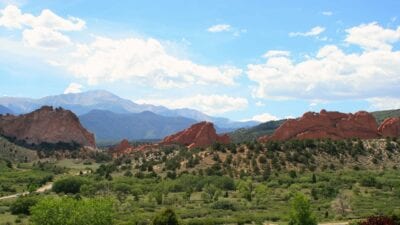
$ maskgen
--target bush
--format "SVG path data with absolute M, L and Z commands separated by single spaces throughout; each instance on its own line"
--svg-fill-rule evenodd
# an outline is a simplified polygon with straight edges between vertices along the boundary
M 317 222 L 314 216 L 311 211 L 311 206 L 309 200 L 302 194 L 296 194 L 293 199 L 291 203 L 291 207 L 292 207 L 290 214 L 289 221 L 288 225 L 317 225 Z
M 230 210 L 235 211 L 237 209 L 234 203 L 230 201 L 224 200 L 220 200 L 222 201 L 218 201 L 213 204 L 212 204 L 211 208 L 215 209 Z
M 178 218 L 174 211 L 171 209 L 165 209 L 157 215 L 155 217 L 153 221 L 153 225 L 178 225 L 179 223 Z
M 68 177 L 54 182 L 52 189 L 54 192 L 59 193 L 68 193 L 75 194 L 80 192 L 80 188 L 84 182 L 81 178 L 75 177 Z
M 68 197 L 61 198 L 44 198 L 31 208 L 31 221 L 36 225 L 61 225 L 59 224 L 68 225 L 87 224 L 94 225 L 108 225 L 113 224 L 113 213 L 114 215 L 113 200 L 102 198 L 98 198 L 83 200 L 78 200 Z
M 374 217 L 370 217 L 366 220 L 359 223 L 359 225 L 396 225 L 396 224 L 392 218 L 384 216 L 372 216 Z
M 10 209 L 11 213 L 15 215 L 20 214 L 30 215 L 30 208 L 35 205 L 38 201 L 37 197 L 27 196 L 24 196 L 17 198 L 17 200 L 11 204 Z

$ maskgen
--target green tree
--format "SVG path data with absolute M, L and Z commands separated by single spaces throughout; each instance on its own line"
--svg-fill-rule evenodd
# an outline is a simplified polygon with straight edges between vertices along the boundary
M 38 201 L 37 197 L 31 196 L 21 196 L 23 197 L 19 197 L 16 201 L 11 204 L 10 209 L 11 213 L 14 214 L 22 214 L 29 215 L 30 213 L 30 208 L 35 205 Z
M 171 209 L 164 209 L 163 211 L 156 215 L 153 221 L 153 225 L 179 225 L 179 221 L 177 216 L 173 210 Z
M 83 200 L 79 200 L 69 197 L 56 198 L 52 197 L 48 197 L 41 200 L 34 206 L 31 209 L 31 220 L 33 224 L 38 225 L 84 225 L 88 224 L 93 225 L 108 225 L 113 224 L 113 219 L 114 209 L 112 200 L 104 198 L 96 198 Z
M 309 200 L 302 194 L 296 194 L 293 198 L 291 204 L 291 210 L 289 218 L 289 225 L 317 225 L 317 223 L 316 219 L 312 213 L 311 210 L 311 206 Z
M 80 192 L 80 188 L 83 183 L 84 183 L 82 179 L 77 177 L 68 177 L 54 182 L 52 189 L 54 192 L 59 193 L 63 192 L 64 193 L 68 193 L 75 194 Z

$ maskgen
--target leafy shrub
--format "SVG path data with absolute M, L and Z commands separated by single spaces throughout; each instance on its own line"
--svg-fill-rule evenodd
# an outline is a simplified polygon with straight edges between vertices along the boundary
M 102 198 L 98 198 L 82 200 L 78 200 L 69 197 L 57 198 L 50 198 L 41 199 L 36 205 L 31 208 L 31 221 L 36 225 L 61 225 L 59 224 L 68 225 L 84 224 L 99 225 L 108 225 L 113 224 L 113 213 L 114 215 L 113 200 Z
M 10 209 L 11 213 L 15 215 L 17 214 L 21 214 L 30 215 L 30 208 L 35 205 L 38 201 L 37 197 L 27 196 L 23 196 L 18 198 L 17 199 L 17 200 L 11 204 Z
M 156 215 L 153 221 L 153 225 L 178 225 L 179 223 L 178 218 L 174 211 L 171 209 L 166 209 Z
M 211 208 L 216 209 L 229 210 L 236 211 L 237 207 L 236 206 L 233 202 L 225 200 L 221 200 L 219 201 L 218 201 L 212 204 Z
M 359 225 L 397 225 L 392 218 L 384 216 L 374 216 L 367 218 L 367 220 L 360 222 Z
M 68 193 L 75 194 L 80 192 L 80 188 L 84 182 L 81 178 L 75 177 L 68 177 L 61 180 L 56 181 L 53 185 L 52 190 L 57 193 Z
M 317 222 L 314 216 L 311 211 L 311 206 L 309 201 L 304 195 L 300 194 L 296 194 L 293 199 L 291 203 L 291 207 L 292 207 L 290 214 L 289 223 L 287 224 L 292 225 L 317 225 Z

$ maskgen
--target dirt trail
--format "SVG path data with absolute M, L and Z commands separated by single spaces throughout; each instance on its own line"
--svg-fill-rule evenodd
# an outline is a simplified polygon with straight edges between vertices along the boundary
M 34 192 L 38 193 L 42 193 L 48 190 L 52 190 L 51 189 L 53 185 L 53 182 L 49 182 L 51 183 L 48 183 L 39 188 Z M 17 197 L 29 194 L 29 192 L 22 192 L 24 193 L 19 193 L 11 195 L 0 197 L 0 201 L 3 200 L 15 198 L 17 198 Z

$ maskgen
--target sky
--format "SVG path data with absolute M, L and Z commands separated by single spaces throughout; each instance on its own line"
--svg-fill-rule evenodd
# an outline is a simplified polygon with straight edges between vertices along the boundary
M 44 0 L 0 0 L 0 96 L 10 96 L 38 98 L 50 95 L 104 89 L 135 102 L 162 105 L 171 108 L 192 108 L 214 116 L 221 116 L 240 121 L 251 120 L 264 121 L 301 116 L 304 112 L 324 109 L 347 112 L 382 110 L 400 108 L 400 0 L 316 1 L 219 0 L 122 1 Z

